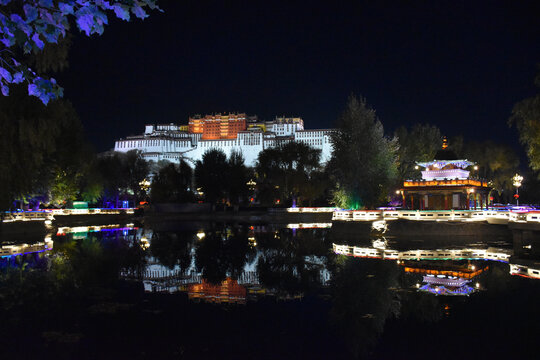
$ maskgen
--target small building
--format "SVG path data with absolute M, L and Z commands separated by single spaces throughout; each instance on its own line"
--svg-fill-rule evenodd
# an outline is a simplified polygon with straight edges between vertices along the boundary
M 491 188 L 486 180 L 479 179 L 471 177 L 468 168 L 476 164 L 465 159 L 458 159 L 454 152 L 448 149 L 448 142 L 444 138 L 442 150 L 437 151 L 434 161 L 417 163 L 418 167 L 423 167 L 421 180 L 406 180 L 400 192 L 402 196 L 403 208 L 414 210 L 447 210 L 456 209 L 463 210 L 488 208 L 489 202 L 489 195 Z

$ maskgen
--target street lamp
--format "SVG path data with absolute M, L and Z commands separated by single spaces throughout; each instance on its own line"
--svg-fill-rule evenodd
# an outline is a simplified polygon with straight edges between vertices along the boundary
M 514 196 L 516 199 L 516 205 L 519 205 L 519 187 L 521 186 L 523 179 L 524 178 L 520 175 L 516 173 L 512 178 L 513 184 L 516 188 L 516 193 Z

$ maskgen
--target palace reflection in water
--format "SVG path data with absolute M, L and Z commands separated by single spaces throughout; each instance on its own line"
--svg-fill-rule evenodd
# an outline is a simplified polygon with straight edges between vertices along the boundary
M 413 324 L 440 323 L 482 307 L 491 298 L 481 294 L 492 294 L 498 298 L 511 288 L 515 297 L 524 289 L 536 289 L 540 283 L 540 268 L 537 244 L 512 242 L 484 243 L 470 243 L 464 240 L 447 243 L 377 238 L 364 242 L 352 238 L 345 241 L 342 235 L 332 230 L 331 224 L 251 224 L 181 223 L 172 230 L 149 229 L 132 224 L 50 229 L 50 233 L 42 240 L 27 244 L 11 244 L 4 242 L 1 247 L 2 289 L 20 285 L 16 279 L 21 269 L 28 272 L 28 280 L 45 281 L 47 285 L 79 292 L 83 296 L 126 287 L 118 284 L 139 284 L 146 296 L 183 294 L 191 304 L 205 303 L 236 307 L 254 303 L 263 314 L 269 300 L 278 307 L 295 304 L 320 320 L 321 335 L 342 347 L 344 353 L 357 356 L 373 352 L 387 356 L 389 350 L 380 344 L 396 341 L 393 327 Z M 52 274 L 49 278 L 29 276 L 40 272 Z M 5 298 L 0 301 L 5 309 L 14 308 Z M 529 278 L 527 283 L 512 281 L 523 277 Z M 330 351 L 321 341 L 322 353 Z M 62 299 L 65 293 L 54 295 Z

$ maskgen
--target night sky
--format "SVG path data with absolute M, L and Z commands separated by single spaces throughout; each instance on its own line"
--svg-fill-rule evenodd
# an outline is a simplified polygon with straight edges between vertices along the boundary
M 514 103 L 537 92 L 533 82 L 540 56 L 540 1 L 355 1 L 346 6 L 340 2 L 216 1 L 158 0 L 165 13 L 154 12 L 143 21 L 137 19 L 129 23 L 114 20 L 101 37 L 76 36 L 70 54 L 70 68 L 57 76 L 65 89 L 65 96 L 73 102 L 81 117 L 89 138 L 98 152 L 111 149 L 116 138 L 142 133 L 147 123 L 187 123 L 188 115 L 235 111 L 256 115 L 267 121 L 279 115 L 304 117 L 306 128 L 332 128 L 351 92 L 365 96 L 369 104 L 375 108 L 388 135 L 401 125 L 411 125 L 418 122 L 436 124 L 447 137 L 459 134 L 479 140 L 491 139 L 510 144 L 520 151 L 516 130 L 508 128 L 507 121 Z

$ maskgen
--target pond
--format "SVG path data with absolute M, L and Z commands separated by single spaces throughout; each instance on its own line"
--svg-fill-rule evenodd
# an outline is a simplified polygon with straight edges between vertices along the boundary
M 79 359 L 113 358 L 147 359 L 165 358 L 206 359 L 222 358 L 273 359 L 326 358 L 416 358 L 529 357 L 539 334 L 540 265 L 537 241 L 515 244 L 512 239 L 480 242 L 473 239 L 387 239 L 383 237 L 361 240 L 335 230 L 330 223 L 292 224 L 208 223 L 179 222 L 165 229 L 153 229 L 131 224 L 65 228 L 52 228 L 44 239 L 28 239 L 24 245 L 2 238 L 2 257 L 0 263 L 0 345 L 4 356 Z

